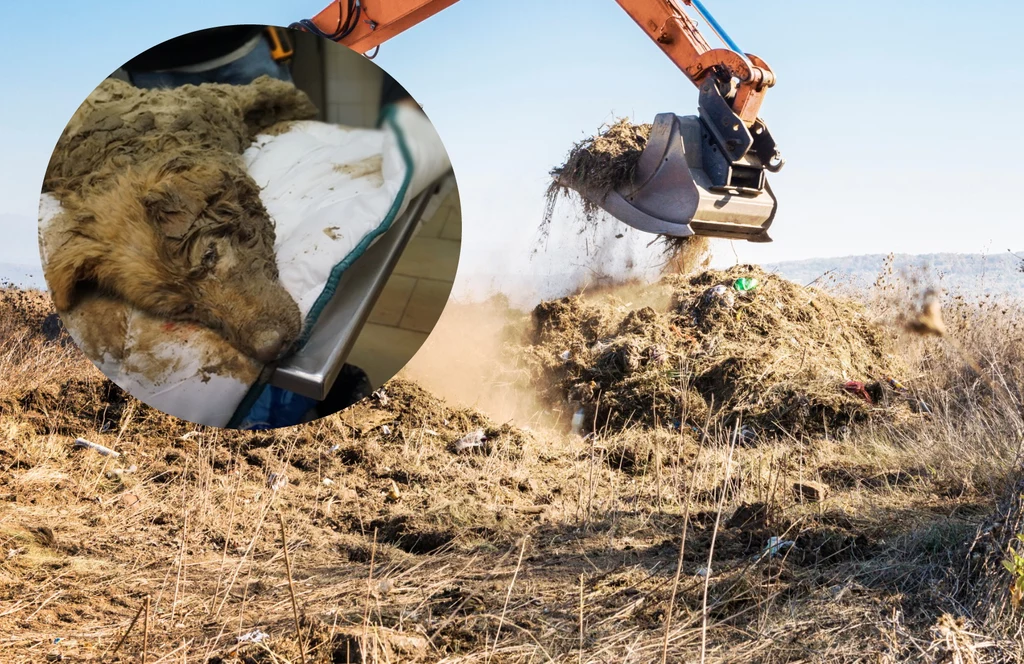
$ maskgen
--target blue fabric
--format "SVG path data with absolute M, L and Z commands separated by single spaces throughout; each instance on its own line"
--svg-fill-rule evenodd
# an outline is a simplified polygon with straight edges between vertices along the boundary
M 245 430 L 260 430 L 298 425 L 305 421 L 307 414 L 317 405 L 317 401 L 283 389 L 267 385 L 237 428 Z
M 171 88 L 189 84 L 218 83 L 240 85 L 249 84 L 263 74 L 284 81 L 293 82 L 287 67 L 273 59 L 269 45 L 265 39 L 261 39 L 258 44 L 251 52 L 239 59 L 216 68 L 201 72 L 128 72 L 133 85 L 140 88 Z

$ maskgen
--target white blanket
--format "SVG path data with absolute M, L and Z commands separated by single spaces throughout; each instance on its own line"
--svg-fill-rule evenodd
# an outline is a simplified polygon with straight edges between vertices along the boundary
M 307 337 L 344 271 L 403 213 L 411 200 L 451 170 L 449 158 L 429 120 L 415 109 L 398 105 L 387 108 L 380 129 L 355 129 L 311 121 L 295 122 L 283 134 L 258 136 L 242 156 L 249 172 L 261 189 L 261 199 L 276 224 L 276 250 L 281 282 L 298 304 L 305 324 L 300 344 Z M 90 298 L 65 315 L 65 323 L 76 342 L 110 379 L 140 400 L 164 412 L 201 424 L 226 427 L 244 401 L 260 386 L 263 367 L 226 344 L 217 334 L 203 327 L 160 320 L 110 299 Z M 45 193 L 40 204 L 40 243 L 45 266 L 49 223 L 61 210 L 60 203 Z

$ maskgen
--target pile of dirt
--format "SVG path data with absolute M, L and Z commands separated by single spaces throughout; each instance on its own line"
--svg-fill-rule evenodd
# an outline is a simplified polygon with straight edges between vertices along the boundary
M 524 353 L 527 362 L 550 382 L 549 398 L 582 410 L 587 430 L 620 429 L 631 424 L 696 428 L 749 426 L 749 433 L 817 434 L 830 432 L 883 411 L 887 417 L 911 413 L 906 399 L 889 385 L 889 379 L 906 377 L 901 363 L 892 355 L 894 337 L 872 322 L 859 304 L 794 284 L 749 264 L 723 271 L 708 271 L 689 278 L 670 276 L 652 288 L 669 288 L 673 303 L 665 310 L 647 306 L 633 310 L 619 302 L 599 302 L 580 295 L 542 303 L 533 311 L 533 340 Z M 739 290 L 739 279 L 757 280 L 753 290 Z
M 52 335 L 47 333 L 43 330 L 49 330 L 48 321 L 55 317 L 50 299 L 46 293 L 34 290 L 24 290 L 14 286 L 6 286 L 0 285 L 0 312 L 3 312 L 5 332 L 12 334 L 15 330 L 31 338 L 44 335 L 48 338 Z

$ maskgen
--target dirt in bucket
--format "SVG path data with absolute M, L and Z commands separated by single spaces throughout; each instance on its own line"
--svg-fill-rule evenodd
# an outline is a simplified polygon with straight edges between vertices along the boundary
M 597 202 L 610 192 L 633 181 L 637 165 L 650 136 L 652 123 L 635 124 L 626 118 L 621 118 L 602 128 L 596 135 L 577 142 L 569 152 L 565 162 L 549 171 L 552 179 L 546 192 L 546 203 L 541 226 L 541 238 L 547 238 L 556 206 L 561 199 L 574 199 L 579 202 L 581 211 L 581 232 L 603 223 L 613 223 Z M 707 238 L 693 236 L 689 238 L 662 236 L 655 241 L 660 243 L 665 259 L 664 273 L 686 274 L 708 266 L 710 255 L 710 245 Z
M 650 136 L 652 124 L 635 125 L 623 117 L 594 136 L 576 143 L 570 151 L 564 164 L 551 170 L 552 181 L 547 192 L 549 202 L 561 195 L 582 190 L 604 194 L 632 181 L 634 177 L 637 164 Z M 593 202 L 581 197 L 584 211 L 588 218 L 599 212 L 600 208 Z

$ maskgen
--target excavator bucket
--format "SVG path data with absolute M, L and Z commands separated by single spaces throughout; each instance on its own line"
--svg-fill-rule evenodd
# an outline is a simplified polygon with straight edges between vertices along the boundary
M 772 241 L 767 232 L 775 216 L 777 202 L 765 177 L 764 167 L 754 150 L 730 159 L 718 146 L 704 119 L 696 116 L 680 116 L 669 113 L 656 116 L 647 144 L 639 159 L 632 182 L 609 192 L 577 191 L 583 196 L 621 221 L 644 232 L 681 237 L 700 235 L 763 242 Z

